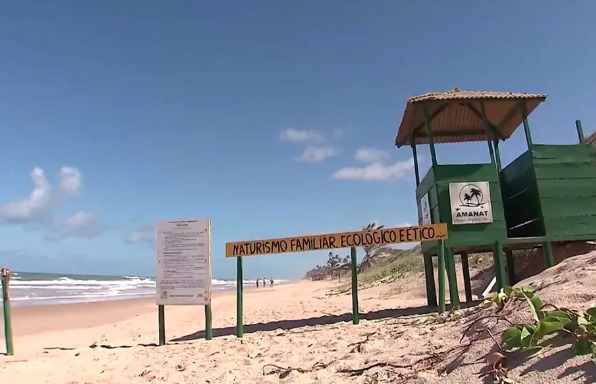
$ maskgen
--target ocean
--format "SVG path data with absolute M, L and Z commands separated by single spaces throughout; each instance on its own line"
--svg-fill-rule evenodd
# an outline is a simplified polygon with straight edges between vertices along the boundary
M 156 293 L 155 279 L 150 277 L 128 276 L 83 275 L 11 272 L 10 291 L 10 299 L 13 306 L 22 306 L 79 303 L 118 300 L 135 298 L 154 297 Z M 236 280 L 212 279 L 212 291 L 236 288 Z M 255 286 L 256 280 L 244 280 L 244 286 Z M 275 280 L 276 284 L 286 282 L 282 280 Z

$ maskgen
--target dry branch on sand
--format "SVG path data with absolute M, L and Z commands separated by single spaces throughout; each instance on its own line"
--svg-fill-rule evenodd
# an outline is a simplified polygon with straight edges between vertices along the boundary
M 364 366 L 357 369 L 345 368 L 341 368 L 336 372 L 346 374 L 350 376 L 360 376 L 369 371 L 375 368 L 387 368 L 393 370 L 393 373 L 398 377 L 391 381 L 393 383 L 404 383 L 416 377 L 419 372 L 427 371 L 435 368 L 453 353 L 463 353 L 469 349 L 472 343 L 467 343 L 469 344 L 460 345 L 441 351 L 430 354 L 410 364 L 401 364 L 396 362 L 386 361 L 378 361 Z M 401 372 L 396 370 L 404 370 L 407 372 Z
M 273 364 L 269 364 L 265 365 L 262 369 L 263 375 L 269 375 L 274 374 L 278 375 L 279 379 L 283 379 L 289 375 L 292 371 L 296 371 L 302 374 L 315 371 L 326 368 L 336 361 L 333 361 L 329 363 L 317 362 L 309 369 L 298 367 L 283 367 Z

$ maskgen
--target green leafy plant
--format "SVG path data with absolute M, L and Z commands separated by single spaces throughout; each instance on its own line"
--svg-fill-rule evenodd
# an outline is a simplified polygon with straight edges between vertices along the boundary
M 499 292 L 493 294 L 488 298 L 483 301 L 482 305 L 485 307 L 489 307 L 495 304 L 500 310 L 504 307 L 506 303 L 513 299 L 519 299 L 530 298 L 534 297 L 533 290 L 531 286 L 526 286 L 519 288 L 505 287 L 499 290 Z
M 584 355 L 591 354 L 596 361 L 596 307 L 591 307 L 585 311 L 560 308 L 542 301 L 540 297 L 536 295 L 530 286 L 519 288 L 505 287 L 484 302 L 486 306 L 495 305 L 502 309 L 506 303 L 512 300 L 521 300 L 527 302 L 533 317 L 533 321 L 526 324 L 513 325 L 505 330 L 501 336 L 502 345 L 505 350 L 519 350 L 535 353 L 543 348 L 545 339 L 556 336 L 561 336 L 563 340 L 567 340 L 572 345 L 576 355 Z

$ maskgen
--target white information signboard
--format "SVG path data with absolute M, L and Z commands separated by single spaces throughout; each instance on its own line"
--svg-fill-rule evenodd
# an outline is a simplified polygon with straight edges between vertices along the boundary
M 427 192 L 422 198 L 420 202 L 421 216 L 421 225 L 428 225 L 432 224 L 431 214 L 430 210 L 429 197 Z
M 190 220 L 162 220 L 157 223 L 157 272 L 156 276 L 157 300 L 157 305 L 206 305 L 210 303 L 211 287 L 211 271 L 210 258 L 211 246 L 210 219 L 194 219 Z
M 456 225 L 465 224 L 484 224 L 493 222 L 493 216 L 491 203 L 490 188 L 489 182 L 472 182 L 468 183 L 449 183 L 450 202 L 452 218 L 452 224 Z

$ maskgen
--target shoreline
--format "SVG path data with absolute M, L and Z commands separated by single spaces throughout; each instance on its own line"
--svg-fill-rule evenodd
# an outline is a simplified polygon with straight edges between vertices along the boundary
M 153 292 L 136 293 L 108 296 L 93 296 L 93 298 L 76 296 L 77 295 L 59 297 L 61 298 L 49 297 L 27 298 L 16 297 L 11 298 L 11 308 L 17 308 L 47 306 L 55 306 L 112 302 L 139 300 L 149 300 L 154 299 L 156 294 L 154 288 Z M 236 284 L 228 285 L 215 285 L 212 289 L 212 294 L 236 290 Z M 301 280 L 282 280 L 274 285 L 275 286 L 293 283 Z M 244 290 L 256 289 L 255 284 L 243 283 Z M 4 305 L 0 299 L 0 309 Z
M 15 338 L 36 335 L 47 332 L 51 332 L 93 328 L 120 323 L 142 316 L 153 316 L 157 319 L 157 307 L 155 295 L 148 297 L 143 297 L 72 303 L 42 303 L 34 305 L 15 306 L 11 300 L 13 333 Z M 212 303 L 216 304 L 224 298 L 233 297 L 235 302 L 236 290 L 234 286 L 230 288 L 212 291 Z M 276 285 L 272 288 L 264 288 L 248 287 L 244 285 L 244 295 L 252 295 L 260 292 L 269 293 L 275 289 Z M 166 312 L 178 307 L 185 307 L 189 309 L 200 307 L 201 314 L 203 306 L 187 305 L 189 306 L 166 306 Z M 280 283 L 276 286 L 290 286 L 297 282 Z M 157 329 L 157 321 L 154 325 Z

